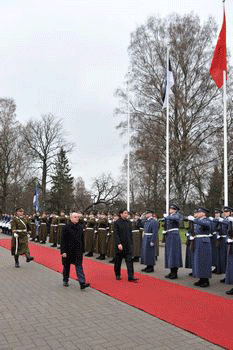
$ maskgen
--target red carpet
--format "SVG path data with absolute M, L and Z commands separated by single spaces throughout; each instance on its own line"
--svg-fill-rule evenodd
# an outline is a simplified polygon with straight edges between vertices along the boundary
M 233 301 L 209 293 L 196 290 L 151 277 L 140 274 L 134 274 L 141 279 L 138 283 L 129 283 L 127 280 L 127 272 L 123 270 L 121 281 L 116 281 L 113 272 L 113 267 L 103 263 L 84 258 L 84 269 L 87 281 L 91 283 L 91 287 L 114 298 L 146 312 L 156 317 L 199 336 L 213 343 L 228 349 L 233 349 L 233 333 L 232 329 L 233 309 Z M 36 262 L 56 271 L 62 272 L 62 268 L 60 252 L 51 248 L 35 244 L 30 243 L 30 252 L 34 257 Z M 0 239 L 0 245 L 5 248 L 10 249 L 10 239 Z M 77 279 L 74 267 L 71 271 L 71 278 Z

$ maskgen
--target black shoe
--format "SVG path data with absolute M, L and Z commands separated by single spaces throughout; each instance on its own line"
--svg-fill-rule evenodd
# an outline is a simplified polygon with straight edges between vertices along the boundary
M 169 275 L 165 275 L 165 278 L 170 278 L 172 274 L 172 273 L 167 274 Z
M 149 268 L 145 267 L 145 268 L 140 270 L 143 272 L 147 272 L 147 269 Z
M 202 283 L 198 286 L 204 288 L 206 287 L 209 287 L 209 281 Z
M 147 273 L 151 273 L 154 272 L 154 268 L 147 268 L 145 272 Z
M 85 254 L 86 257 L 93 257 L 93 253 L 91 252 L 87 252 L 89 253 Z
M 129 280 L 127 281 L 132 282 L 137 282 L 139 279 L 135 277 L 132 277 L 127 279 Z
M 195 281 L 194 286 L 201 286 L 199 285 L 204 283 L 200 280 L 196 282 Z
M 172 280 L 174 279 L 177 279 L 178 277 L 176 273 L 171 273 L 170 277 L 168 278 Z
M 80 289 L 82 290 L 90 286 L 90 283 L 84 283 L 80 284 Z
M 26 262 L 30 262 L 30 261 L 34 260 L 34 257 L 33 257 L 29 255 L 29 256 L 26 257 Z
M 69 287 L 69 286 L 68 282 L 65 282 L 64 280 L 63 285 L 65 287 Z
M 134 257 L 133 260 L 135 262 L 139 262 L 139 257 Z
M 217 270 L 216 266 L 212 272 L 214 274 L 218 274 Z
M 121 276 L 116 276 L 116 280 L 121 280 Z
M 19 262 L 15 262 L 15 266 L 16 268 L 20 268 Z
M 188 274 L 189 276 L 193 277 L 193 273 L 192 272 Z
M 225 283 L 225 278 L 224 278 L 220 280 L 220 283 Z
M 115 258 L 114 258 L 110 260 L 109 263 L 113 263 L 114 265 L 115 261 Z
M 55 243 L 50 246 L 52 247 L 57 247 L 57 243 L 56 245 Z M 44 243 L 46 242 L 41 242 Z
M 228 291 L 226 291 L 226 294 L 231 295 L 233 295 L 233 288 Z
M 106 255 L 102 254 L 100 256 L 95 259 L 104 260 L 105 260 L 105 256 Z

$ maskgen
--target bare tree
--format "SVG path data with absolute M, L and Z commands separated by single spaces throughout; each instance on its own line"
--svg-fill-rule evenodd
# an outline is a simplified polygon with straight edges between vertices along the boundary
M 19 198 L 17 190 L 21 186 L 26 174 L 28 167 L 25 151 L 22 141 L 21 125 L 16 121 L 16 117 L 15 113 L 16 109 L 16 105 L 13 99 L 2 98 L 0 101 L 0 192 L 1 204 L 3 211 L 13 209 L 17 204 Z
M 74 199 L 75 207 L 79 209 L 79 210 L 86 211 L 86 208 L 90 208 L 92 206 L 92 202 L 91 193 L 86 189 L 84 180 L 80 177 L 78 177 L 75 182 L 74 189 Z
M 213 39 L 216 34 L 216 25 L 212 18 L 202 25 L 199 18 L 193 14 L 182 16 L 175 14 L 163 19 L 156 17 L 151 17 L 146 24 L 139 27 L 131 36 L 131 42 L 129 48 L 131 67 L 127 76 L 128 92 L 120 89 L 116 92 L 122 106 L 115 112 L 121 115 L 126 116 L 127 100 L 130 104 L 131 125 L 132 129 L 131 145 L 134 151 L 136 160 L 142 167 L 142 181 L 148 184 L 148 189 L 145 194 L 149 198 L 144 198 L 144 202 L 151 202 L 155 193 L 165 193 L 165 156 L 166 114 L 162 107 L 162 83 L 166 70 L 166 57 L 167 47 L 170 47 L 170 55 L 174 79 L 174 85 L 170 100 L 170 187 L 171 199 L 178 201 L 183 208 L 191 196 L 197 196 L 202 203 L 204 199 L 204 194 L 209 181 L 205 181 L 211 175 L 217 156 L 215 149 L 216 136 L 222 127 L 222 98 L 221 94 L 210 77 L 209 70 L 213 53 Z M 126 121 L 124 118 L 117 127 L 126 131 Z M 232 92 L 232 82 L 228 80 L 228 90 Z
M 124 192 L 124 187 L 120 181 L 116 181 L 112 178 L 111 174 L 103 174 L 97 178 L 95 178 L 92 187 L 93 192 L 92 197 L 93 195 L 93 200 L 92 204 L 87 207 L 86 210 L 88 210 L 92 207 L 96 207 L 98 205 L 103 204 L 108 208 L 114 205 L 115 202 L 122 199 L 122 196 Z
M 46 205 L 46 187 L 48 179 L 58 153 L 62 147 L 67 151 L 71 149 L 71 146 L 68 147 L 64 140 L 64 132 L 61 119 L 57 119 L 53 114 L 48 114 L 42 116 L 41 120 L 33 121 L 34 120 L 29 121 L 23 131 L 24 141 L 28 149 L 28 154 L 34 161 L 42 171 L 42 181 L 41 181 L 43 206 L 45 209 Z

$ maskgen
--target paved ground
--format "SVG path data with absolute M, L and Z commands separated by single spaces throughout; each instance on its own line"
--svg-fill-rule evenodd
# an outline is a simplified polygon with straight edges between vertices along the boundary
M 55 349 L 60 350 L 106 350 L 110 349 L 123 350 L 182 349 L 221 349 L 219 347 L 167 323 L 90 288 L 84 291 L 79 290 L 78 281 L 70 280 L 70 287 L 65 289 L 62 285 L 62 276 L 58 273 L 48 269 L 34 262 L 26 263 L 24 258 L 20 257 L 21 269 L 14 268 L 13 258 L 8 251 L 0 247 L 0 277 L 1 281 L 0 288 L 0 350 L 32 350 L 36 349 L 43 350 Z M 224 291 L 229 288 L 217 282 L 222 276 L 215 276 L 208 291 L 226 297 Z M 187 276 L 185 269 L 180 271 L 180 279 L 173 283 L 192 286 L 194 280 Z M 161 279 L 167 271 L 163 269 L 162 256 L 160 256 L 154 276 Z M 139 271 L 143 266 L 136 262 L 134 270 Z M 0 234 L 0 239 L 7 237 Z M 160 247 L 161 255 L 164 248 Z

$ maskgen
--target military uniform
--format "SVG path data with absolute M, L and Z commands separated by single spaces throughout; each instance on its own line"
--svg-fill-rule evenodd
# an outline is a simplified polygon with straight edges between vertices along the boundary
M 133 258 L 135 262 L 138 262 L 141 255 L 142 236 L 142 232 L 140 230 L 141 226 L 141 222 L 139 218 L 135 218 L 131 221 L 132 223 L 132 231 L 133 249 Z
M 90 257 L 94 256 L 93 255 L 95 244 L 95 240 L 96 226 L 97 224 L 94 215 L 91 214 L 87 222 L 84 235 L 85 239 L 85 251 L 87 252 L 86 256 Z
M 55 214 L 53 215 L 52 216 L 50 228 L 50 231 L 49 242 L 52 243 L 52 247 L 57 247 L 57 234 L 58 222 L 58 218 Z
M 225 283 L 231 285 L 233 285 L 233 217 L 229 217 L 229 221 L 230 221 L 229 225 L 227 242 L 228 246 L 227 264 L 226 267 L 226 274 Z M 233 288 L 226 292 L 226 294 L 231 295 L 233 295 Z
M 107 237 L 109 226 L 107 217 L 105 216 L 106 217 L 101 217 L 98 222 L 97 235 L 97 251 L 100 255 L 96 258 L 100 260 L 104 260 L 105 258 L 106 253 L 107 249 Z
M 170 210 L 173 209 L 174 211 L 169 215 L 165 215 L 165 231 L 166 236 L 165 247 L 165 268 L 170 268 L 171 272 L 164 277 L 171 279 L 177 279 L 177 274 L 178 268 L 183 266 L 182 259 L 181 241 L 179 233 L 179 226 L 181 218 L 181 214 L 178 212 L 179 208 L 175 205 L 170 205 Z
M 153 272 L 156 258 L 156 253 L 155 246 L 157 241 L 159 224 L 158 224 L 157 220 L 155 220 L 152 216 L 147 218 L 147 219 L 144 223 L 144 234 L 142 242 L 141 259 L 141 263 L 147 265 L 145 269 L 141 271 L 148 272 Z
M 15 267 L 19 267 L 19 255 L 26 255 L 26 262 L 30 262 L 34 258 L 30 256 L 30 253 L 28 245 L 28 235 L 27 231 L 28 227 L 28 220 L 21 216 L 16 215 L 13 219 L 11 225 L 12 231 L 11 250 L 11 254 L 14 256 L 15 260 Z M 23 212 L 22 208 L 16 212 L 20 211 Z
M 64 215 L 60 215 L 58 219 L 57 235 L 57 245 L 59 245 L 60 247 L 61 241 L 63 227 L 67 224 L 67 217 Z
M 41 218 L 40 216 L 40 220 L 39 237 L 39 241 L 42 243 L 46 243 L 47 237 L 47 218 L 46 214 L 42 214 Z

